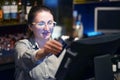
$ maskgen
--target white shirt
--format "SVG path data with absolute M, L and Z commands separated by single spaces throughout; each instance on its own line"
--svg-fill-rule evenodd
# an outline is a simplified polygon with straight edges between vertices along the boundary
M 39 49 L 35 47 L 37 46 L 35 41 L 33 40 L 35 39 L 30 38 L 32 39 L 24 39 L 17 42 L 15 46 L 15 65 L 16 69 L 15 74 L 15 80 L 55 80 L 55 75 L 58 69 L 63 57 L 65 53 L 66 49 L 65 48 L 59 57 L 56 57 L 56 56 L 52 54 L 53 55 L 49 55 L 37 61 L 36 62 L 34 58 L 36 54 L 36 51 Z

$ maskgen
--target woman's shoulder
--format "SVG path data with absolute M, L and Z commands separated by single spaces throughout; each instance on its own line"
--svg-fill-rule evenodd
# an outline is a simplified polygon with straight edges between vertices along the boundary
M 22 43 L 20 42 L 25 43 L 30 42 L 29 39 L 21 39 L 16 42 L 18 43 Z
M 34 40 L 29 38 L 25 38 L 27 39 L 22 39 L 17 41 L 16 44 L 17 45 L 21 45 L 19 44 L 24 45 L 22 44 L 26 45 L 30 45 L 28 46 L 33 45 L 34 45 Z
M 25 44 L 25 45 L 28 44 L 26 45 L 31 44 L 30 40 L 28 39 L 21 39 L 15 42 L 17 43 L 15 43 L 16 45 Z

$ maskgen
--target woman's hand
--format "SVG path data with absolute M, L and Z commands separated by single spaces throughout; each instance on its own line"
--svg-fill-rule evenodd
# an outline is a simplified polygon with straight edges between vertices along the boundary
M 62 49 L 62 44 L 59 42 L 55 40 L 50 40 L 47 42 L 46 43 L 43 48 L 44 48 L 44 53 L 51 53 L 57 55 Z
M 39 49 L 36 55 L 36 59 L 39 59 L 49 54 L 50 53 L 55 54 L 53 55 L 57 55 L 62 49 L 62 44 L 56 40 L 49 40 L 49 42 L 48 40 L 42 49 L 41 47 L 40 51 Z

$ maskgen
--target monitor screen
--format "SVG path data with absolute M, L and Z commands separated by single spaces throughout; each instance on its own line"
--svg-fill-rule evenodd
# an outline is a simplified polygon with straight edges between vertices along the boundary
M 113 32 L 120 32 L 120 7 L 96 7 L 94 11 L 95 16 L 94 17 L 94 23 L 95 25 L 94 24 L 95 31 L 100 32 L 106 33 Z
M 108 55 L 106 54 L 112 55 L 117 54 L 118 49 L 119 51 L 120 43 L 120 34 L 119 34 L 113 33 L 115 34 L 108 34 L 100 36 L 93 37 L 87 38 L 81 40 L 73 41 L 70 46 L 66 51 L 66 53 L 64 57 L 56 74 L 56 76 L 57 80 L 93 80 L 94 77 L 95 79 L 95 70 L 94 66 L 95 68 L 94 58 L 97 57 L 104 55 Z M 105 68 L 107 69 L 104 71 L 112 72 L 112 67 L 111 69 L 107 70 L 109 68 Z M 105 79 L 108 80 L 112 80 L 110 79 Z M 104 65 L 106 67 L 108 66 Z M 110 66 L 108 67 L 110 68 Z

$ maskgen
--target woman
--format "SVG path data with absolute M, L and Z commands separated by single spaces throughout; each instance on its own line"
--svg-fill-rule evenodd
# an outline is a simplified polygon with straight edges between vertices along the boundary
M 54 77 L 59 65 L 62 58 L 63 57 L 58 57 L 57 59 L 56 55 L 62 50 L 62 44 L 55 40 L 52 40 L 51 37 L 52 32 L 54 27 L 56 23 L 54 20 L 53 14 L 51 10 L 48 7 L 44 6 L 34 6 L 36 7 L 32 7 L 29 13 L 28 18 L 28 26 L 30 35 L 28 39 L 18 40 L 20 41 L 16 42 L 15 49 L 15 63 L 16 67 L 15 76 L 15 80 L 53 80 L 56 78 Z

